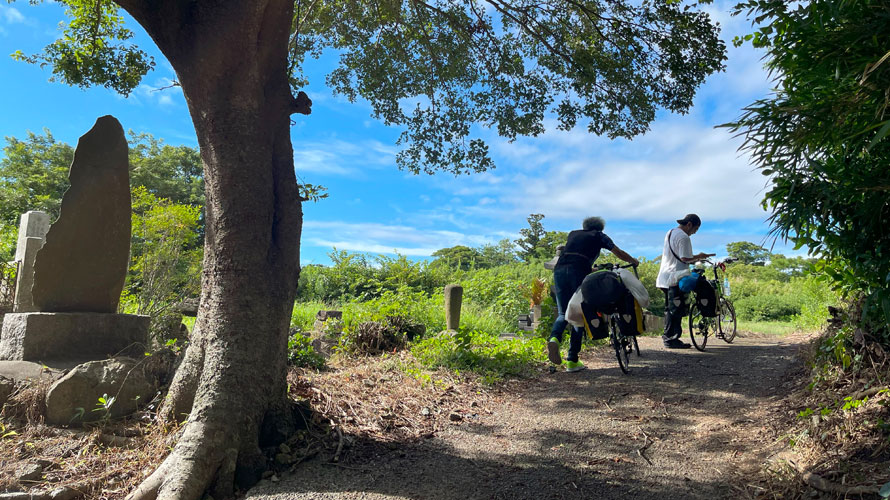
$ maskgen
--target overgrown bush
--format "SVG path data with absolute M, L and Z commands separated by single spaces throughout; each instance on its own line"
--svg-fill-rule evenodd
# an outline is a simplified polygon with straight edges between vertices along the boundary
M 376 355 L 386 352 L 390 352 L 404 348 L 407 343 L 406 333 L 400 331 L 388 321 L 363 321 L 348 328 L 341 334 L 338 350 L 354 355 Z
M 544 346 L 544 338 L 518 339 L 503 340 L 492 334 L 463 328 L 455 334 L 444 332 L 424 339 L 411 347 L 411 352 L 425 369 L 445 368 L 458 372 L 471 372 L 481 375 L 484 382 L 493 382 L 508 376 L 520 376 L 528 374 L 541 363 Z
M 800 314 L 794 317 L 793 321 L 797 327 L 803 330 L 817 330 L 825 326 L 828 315 L 828 306 L 837 306 L 840 302 L 840 297 L 838 293 L 830 289 L 825 282 L 814 276 L 807 276 L 802 278 L 794 278 L 793 283 L 801 296 L 802 302 Z
M 380 255 L 374 257 L 334 250 L 329 256 L 333 262 L 333 266 L 306 266 L 301 271 L 297 295 L 299 301 L 318 301 L 328 303 L 371 300 L 379 297 L 387 291 L 394 292 L 404 288 L 429 294 L 433 294 L 455 279 L 454 273 L 448 268 L 443 266 L 433 266 L 424 261 L 412 261 L 404 256 L 391 257 Z
M 199 242 L 199 226 L 200 208 L 196 206 L 179 204 L 155 196 L 141 186 L 134 189 L 132 193 L 133 216 L 131 249 L 133 256 L 122 301 L 125 310 L 131 310 L 136 313 L 157 316 L 163 313 L 186 297 L 198 295 L 200 285 L 200 273 L 203 250 Z
M 316 352 L 311 342 L 311 339 L 300 332 L 296 332 L 289 337 L 287 350 L 288 356 L 288 361 L 292 366 L 318 369 L 322 369 L 325 365 L 325 360 L 323 356 Z
M 743 298 L 744 299 L 734 301 L 735 309 L 739 318 L 743 320 L 756 321 L 789 321 L 796 315 L 800 315 L 802 303 L 800 297 L 784 295 L 757 295 Z

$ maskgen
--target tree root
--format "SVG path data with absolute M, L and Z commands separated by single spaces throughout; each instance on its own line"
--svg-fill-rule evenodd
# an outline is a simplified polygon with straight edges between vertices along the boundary
M 850 495 L 856 495 L 877 494 L 879 491 L 879 486 L 872 485 L 870 486 L 847 486 L 830 481 L 815 473 L 807 471 L 794 460 L 786 461 L 793 466 L 801 476 L 801 479 L 809 486 L 817 490 L 843 496 L 845 498 Z
M 216 428 L 200 422 L 190 421 L 187 426 L 182 438 L 177 444 L 173 451 L 155 471 L 127 496 L 127 500 L 199 500 L 217 477 L 213 485 L 213 492 L 221 495 L 217 498 L 231 498 L 233 491 L 233 479 L 238 449 L 227 447 L 220 453 L 221 444 L 226 435 L 223 428 Z
M 815 489 L 826 492 L 841 495 L 845 498 L 851 495 L 857 495 L 876 494 L 880 491 L 878 486 L 847 486 L 832 482 L 823 478 L 817 474 L 810 472 L 802 471 L 801 476 L 805 483 Z

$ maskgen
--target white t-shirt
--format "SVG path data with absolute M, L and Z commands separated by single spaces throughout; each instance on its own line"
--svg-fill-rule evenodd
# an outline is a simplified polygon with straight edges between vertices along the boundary
M 676 285 L 679 278 L 679 271 L 688 271 L 689 264 L 681 261 L 674 256 L 674 252 L 678 256 L 684 258 L 691 258 L 693 255 L 690 237 L 681 228 L 673 228 L 665 237 L 662 257 L 659 271 L 656 282 L 657 288 L 668 288 Z

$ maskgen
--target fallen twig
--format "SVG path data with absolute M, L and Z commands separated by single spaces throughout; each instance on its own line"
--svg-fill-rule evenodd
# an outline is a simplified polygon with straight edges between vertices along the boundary
M 339 427 L 334 427 L 338 434 L 339 440 L 335 454 L 331 461 L 335 463 L 338 462 L 343 446 L 344 439 L 343 438 L 343 433 Z
M 644 453 L 649 446 L 654 443 L 646 433 L 639 427 L 638 428 L 645 438 L 645 443 L 642 447 L 637 449 L 637 454 L 642 458 L 650 465 L 652 465 L 651 461 Z

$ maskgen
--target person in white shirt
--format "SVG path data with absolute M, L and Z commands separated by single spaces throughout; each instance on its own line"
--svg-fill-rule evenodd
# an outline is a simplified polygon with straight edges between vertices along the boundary
M 682 328 L 681 321 L 686 312 L 686 294 L 682 293 L 678 286 L 679 278 L 689 273 L 689 264 L 705 259 L 716 254 L 699 253 L 693 254 L 690 236 L 696 233 L 701 225 L 701 220 L 697 214 L 687 214 L 683 219 L 677 220 L 679 226 L 672 229 L 666 234 L 659 272 L 656 281 L 656 286 L 665 293 L 665 308 L 663 342 L 666 348 L 689 348 L 690 344 L 681 341 Z

